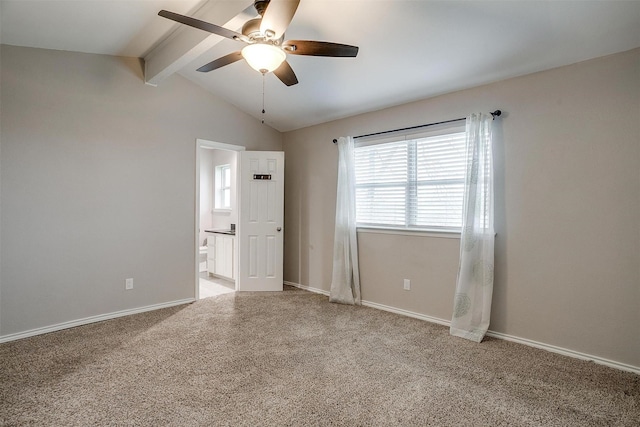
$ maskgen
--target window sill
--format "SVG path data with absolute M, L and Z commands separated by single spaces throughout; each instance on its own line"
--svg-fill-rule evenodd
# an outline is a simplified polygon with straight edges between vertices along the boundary
M 461 231 L 428 230 L 427 229 L 415 230 L 382 227 L 362 226 L 357 226 L 357 232 L 380 234 L 403 235 L 409 236 L 430 237 L 436 238 L 461 239 Z

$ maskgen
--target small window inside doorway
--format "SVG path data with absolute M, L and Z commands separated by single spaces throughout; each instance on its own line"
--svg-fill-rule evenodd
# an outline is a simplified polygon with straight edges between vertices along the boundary
M 229 164 L 215 166 L 215 210 L 231 210 L 231 172 Z

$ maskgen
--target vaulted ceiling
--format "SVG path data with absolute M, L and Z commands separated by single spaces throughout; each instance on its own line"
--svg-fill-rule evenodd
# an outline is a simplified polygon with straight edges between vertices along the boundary
M 428 97 L 640 47 L 640 1 L 514 1 L 302 0 L 284 39 L 306 39 L 336 42 L 360 46 L 357 58 L 332 58 L 289 55 L 288 59 L 300 82 L 288 88 L 271 73 L 263 77 L 242 60 L 209 73 L 199 73 L 196 69 L 216 58 L 240 49 L 243 44 L 175 23 L 156 15 L 162 9 L 196 17 L 238 31 L 244 21 L 257 16 L 251 0 L 50 0 L 34 1 L 2 0 L 0 10 L 0 41 L 5 44 L 111 55 L 145 57 L 148 82 L 161 86 L 164 80 L 177 73 L 257 118 L 261 118 L 263 83 L 266 109 L 265 122 L 282 132 Z

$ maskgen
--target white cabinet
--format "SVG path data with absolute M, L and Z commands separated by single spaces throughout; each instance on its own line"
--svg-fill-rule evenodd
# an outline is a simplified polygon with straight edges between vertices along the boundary
M 234 272 L 234 244 L 235 236 L 210 233 L 212 234 L 208 234 L 207 257 L 207 265 L 208 273 L 218 276 L 230 279 L 235 279 Z
M 215 274 L 225 277 L 233 279 L 233 268 L 234 264 L 233 255 L 233 251 L 234 237 L 225 235 L 215 235 L 215 244 L 216 248 L 215 253 Z
M 207 233 L 207 268 L 208 274 L 215 274 L 215 258 L 216 260 L 215 251 L 215 234 Z

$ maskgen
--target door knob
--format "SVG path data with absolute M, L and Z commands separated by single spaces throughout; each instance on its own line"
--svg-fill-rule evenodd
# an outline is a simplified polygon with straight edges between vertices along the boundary
M 277 227 L 276 231 L 277 229 L 277 232 L 279 232 L 283 229 L 281 227 Z

